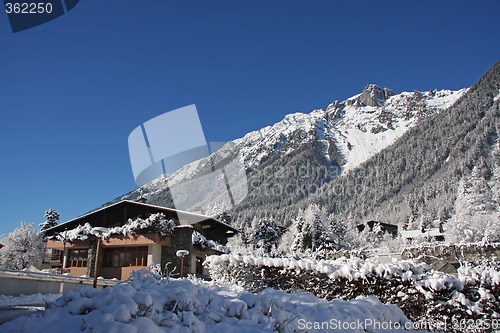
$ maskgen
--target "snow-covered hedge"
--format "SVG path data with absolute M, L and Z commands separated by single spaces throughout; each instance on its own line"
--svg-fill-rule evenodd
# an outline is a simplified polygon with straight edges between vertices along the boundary
M 267 289 L 256 294 L 231 290 L 184 279 L 178 280 L 160 280 L 148 271 L 138 271 L 130 281 L 100 291 L 90 288 L 67 292 L 43 313 L 30 317 L 23 317 L 0 326 L 0 332 L 19 333 L 23 332 L 56 333 L 78 333 L 82 332 L 103 333 L 141 333 L 184 332 L 231 333 L 280 332 L 284 333 L 337 331 L 342 332 L 405 332 L 405 328 L 412 329 L 413 325 L 396 306 L 383 304 L 374 297 L 364 297 L 349 301 L 336 300 L 332 301 L 321 300 L 309 294 L 289 294 L 271 289 Z M 386 328 L 377 330 L 375 325 Z
M 412 261 L 401 261 L 389 264 L 383 263 L 374 258 L 363 259 L 353 258 L 343 258 L 335 260 L 322 260 L 283 258 L 268 258 L 234 255 L 208 256 L 206 263 L 214 280 L 224 283 L 234 283 L 254 292 L 269 287 L 289 292 L 298 291 L 308 291 L 321 298 L 332 299 L 336 298 L 351 299 L 361 296 L 372 295 L 384 302 L 395 304 L 413 321 L 432 320 L 464 320 L 484 318 L 497 318 L 500 313 L 500 267 L 498 262 L 486 261 L 476 265 L 470 264 L 461 268 L 456 276 L 432 270 L 429 265 Z
M 122 226 L 119 226 L 108 229 L 108 232 L 103 233 L 97 228 L 93 228 L 88 222 L 83 225 L 79 225 L 75 228 L 61 233 L 56 236 L 59 241 L 87 240 L 89 236 L 93 235 L 107 240 L 112 235 L 127 235 L 131 234 L 134 235 L 142 231 L 146 231 L 157 232 L 163 237 L 172 233 L 176 225 L 173 220 L 168 220 L 166 216 L 163 213 L 151 214 L 147 219 L 138 218 L 134 220 L 129 219 L 127 223 Z

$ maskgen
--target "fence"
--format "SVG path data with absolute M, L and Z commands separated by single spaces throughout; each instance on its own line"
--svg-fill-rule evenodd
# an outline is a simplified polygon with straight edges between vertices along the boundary
M 53 294 L 62 293 L 69 290 L 75 290 L 85 286 L 93 286 L 93 279 L 86 277 L 77 277 L 46 273 L 26 271 L 15 271 L 0 269 L 0 294 L 10 296 L 28 295 L 37 293 L 46 294 L 52 293 Z M 108 286 L 112 286 L 119 282 L 115 280 L 98 279 L 98 288 L 103 288 Z

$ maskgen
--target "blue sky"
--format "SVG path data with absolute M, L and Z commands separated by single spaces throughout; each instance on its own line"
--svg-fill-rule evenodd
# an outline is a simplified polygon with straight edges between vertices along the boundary
M 0 236 L 13 230 L 23 221 L 37 224 L 43 221 L 43 213 L 48 207 L 60 211 L 62 220 L 71 219 L 135 188 L 128 155 L 127 140 L 130 131 L 145 121 L 170 110 L 196 103 L 207 141 L 228 141 L 278 121 L 286 114 L 299 111 L 306 112 L 326 106 L 335 99 L 341 100 L 357 93 L 369 82 L 388 87 L 398 92 L 434 89 L 457 89 L 471 85 L 499 59 L 500 51 L 500 2 L 496 0 L 462 1 L 401 1 L 261 0 L 251 1 L 83 0 L 69 13 L 44 25 L 14 34 L 10 30 L 6 14 L 0 11 L 0 113 L 2 117 L 0 136 L 0 172 L 2 183 L 0 190 Z

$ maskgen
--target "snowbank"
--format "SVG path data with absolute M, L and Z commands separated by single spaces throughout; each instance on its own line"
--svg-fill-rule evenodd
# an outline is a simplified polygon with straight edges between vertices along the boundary
M 0 308 L 3 308 L 17 306 L 44 306 L 48 303 L 51 303 L 61 296 L 61 294 L 44 294 L 36 293 L 38 294 L 16 296 L 12 296 L 0 295 Z
M 147 271 L 139 271 L 127 282 L 100 291 L 90 288 L 83 288 L 77 292 L 67 292 L 42 314 L 18 319 L 0 326 L 0 333 L 32 332 L 69 333 L 89 332 L 100 333 L 215 332 L 219 333 L 248 332 L 319 332 L 328 329 L 346 332 L 403 332 L 405 328 L 411 328 L 412 324 L 396 306 L 383 304 L 374 297 L 360 298 L 349 301 L 335 300 L 331 301 L 321 300 L 307 293 L 290 294 L 272 289 L 266 289 L 258 293 L 239 292 L 213 285 L 205 285 L 185 279 L 177 280 L 161 280 Z

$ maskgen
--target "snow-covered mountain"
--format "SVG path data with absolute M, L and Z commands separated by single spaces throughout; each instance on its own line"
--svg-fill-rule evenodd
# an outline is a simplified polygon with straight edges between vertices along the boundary
M 134 199 L 144 195 L 149 203 L 173 207 L 170 188 L 211 171 L 212 161 L 235 152 L 247 169 L 249 188 L 248 197 L 242 206 L 261 205 L 283 196 L 285 188 L 290 204 L 308 195 L 341 173 L 354 168 L 394 142 L 422 119 L 446 109 L 466 93 L 467 89 L 462 89 L 457 91 L 443 90 L 405 92 L 397 94 L 390 89 L 371 84 L 366 86 L 362 92 L 342 102 L 335 101 L 323 109 L 315 110 L 309 113 L 295 113 L 287 115 L 280 122 L 249 133 L 243 137 L 230 142 L 212 156 L 212 160 L 205 158 L 182 167 L 167 178 L 160 177 L 119 199 Z M 217 206 L 217 196 L 213 196 L 213 202 L 204 202 L 205 206 Z M 218 213 L 219 207 L 213 211 L 198 211 L 207 214 Z M 320 174 L 317 170 L 328 170 Z M 269 194 L 263 198 L 263 192 Z
M 421 92 L 404 92 L 398 95 L 386 88 L 382 88 L 371 84 L 366 86 L 363 92 L 342 102 L 335 101 L 325 109 L 315 110 L 308 114 L 300 113 L 289 114 L 281 121 L 275 124 L 250 133 L 239 139 L 233 141 L 244 158 L 246 165 L 252 167 L 275 155 L 285 155 L 293 152 L 298 146 L 310 143 L 314 141 L 321 143 L 322 152 L 326 159 L 341 166 L 344 170 L 354 168 L 384 148 L 391 144 L 421 119 L 445 109 L 449 107 L 467 91 L 465 88 L 457 91 L 446 90 Z

